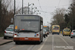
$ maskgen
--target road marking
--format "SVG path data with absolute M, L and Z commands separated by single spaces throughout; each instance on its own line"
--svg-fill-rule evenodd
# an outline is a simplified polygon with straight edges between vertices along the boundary
M 65 40 L 59 36 L 66 44 L 70 46 L 66 41 L 67 40 Z
M 54 50 L 54 34 L 52 37 L 52 50 Z
M 8 50 L 11 50 L 17 46 L 13 46 L 13 47 Z
M 45 43 L 50 35 L 49 35 L 46 39 L 43 44 L 38 50 L 41 50 L 43 47 Z
M 35 46 L 33 45 L 31 46 L 26 50 L 33 50 L 31 49 Z
M 69 40 L 73 43 L 75 43 L 71 38 L 69 37 L 70 38 Z M 63 36 L 62 36 L 63 37 Z M 70 39 L 71 39 L 71 40 Z M 75 40 L 75 39 L 74 40 Z
M 75 43 L 72 39 L 70 41 L 73 43 Z M 74 38 L 74 40 L 75 40 L 75 39 Z
M 15 48 L 17 47 L 15 46 L 13 46 L 13 47 L 8 50 L 11 50 Z M 20 47 L 24 47 L 22 46 L 18 46 L 18 48 Z

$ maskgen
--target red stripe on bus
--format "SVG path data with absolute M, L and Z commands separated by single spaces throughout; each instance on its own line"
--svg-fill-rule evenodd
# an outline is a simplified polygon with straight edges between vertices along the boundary
M 40 41 L 40 38 L 28 38 L 24 37 L 26 38 L 18 37 L 17 38 L 13 38 L 14 41 Z

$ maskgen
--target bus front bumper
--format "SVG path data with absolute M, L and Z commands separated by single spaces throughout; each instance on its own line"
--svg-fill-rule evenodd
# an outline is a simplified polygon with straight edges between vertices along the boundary
M 15 41 L 40 41 L 40 38 L 29 38 L 23 37 L 25 38 L 21 37 L 16 37 L 12 39 Z

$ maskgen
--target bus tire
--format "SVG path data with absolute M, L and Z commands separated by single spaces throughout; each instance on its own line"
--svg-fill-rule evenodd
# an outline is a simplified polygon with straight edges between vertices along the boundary
M 65 36 L 64 34 L 63 36 Z
M 58 34 L 59 36 L 59 33 Z
M 74 37 L 69 37 L 72 38 Z
M 43 42 L 43 40 L 40 41 Z
M 6 35 L 5 37 L 4 35 L 4 39 L 7 39 Z
M 20 44 L 18 43 L 20 42 L 15 42 L 16 45 Z
M 43 37 L 41 41 L 42 43 L 43 41 Z
M 69 36 L 71 36 L 70 34 Z
M 42 43 L 40 42 L 42 41 L 38 41 L 38 44 Z

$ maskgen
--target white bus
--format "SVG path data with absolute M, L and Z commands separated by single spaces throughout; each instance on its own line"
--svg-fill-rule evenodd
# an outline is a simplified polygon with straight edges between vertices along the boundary
M 43 29 L 42 31 L 43 25 L 43 18 L 37 15 L 15 15 L 14 18 L 14 32 L 15 32 L 13 36 L 13 41 L 14 39 L 15 44 L 17 44 L 24 41 L 38 41 L 39 43 L 43 41 Z

